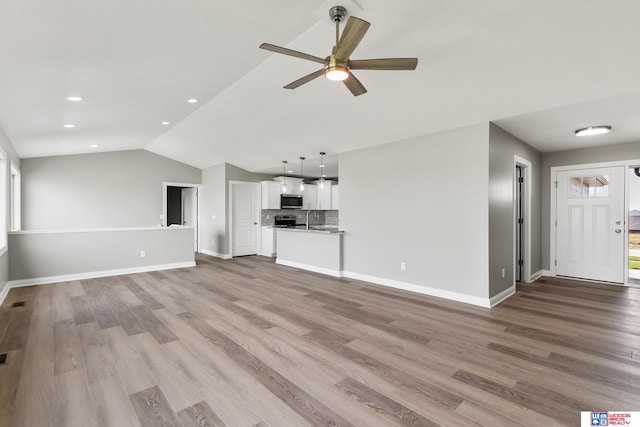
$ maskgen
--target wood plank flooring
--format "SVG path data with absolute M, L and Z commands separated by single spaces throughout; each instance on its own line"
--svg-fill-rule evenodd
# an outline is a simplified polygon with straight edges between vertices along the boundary
M 338 279 L 275 265 L 270 258 L 246 257 L 229 260 L 197 256 L 198 267 L 12 289 L 0 309 L 0 353 L 8 353 L 8 363 L 0 366 L 0 427 L 121 426 L 274 426 L 544 426 L 579 425 L 580 410 L 640 410 L 640 290 L 544 277 L 533 284 L 519 285 L 517 294 L 491 310 L 390 289 L 352 280 Z M 17 301 L 25 301 L 25 306 L 10 308 Z

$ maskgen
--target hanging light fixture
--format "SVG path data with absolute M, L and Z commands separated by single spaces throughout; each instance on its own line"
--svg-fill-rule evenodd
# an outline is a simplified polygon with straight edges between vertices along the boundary
M 319 181 L 320 188 L 324 188 L 324 184 L 325 180 L 324 178 L 325 174 L 324 171 L 324 167 L 325 167 L 323 158 L 326 153 L 325 152 L 321 152 L 319 153 L 321 156 L 321 162 L 319 166 L 321 169 L 320 175 L 321 174 Z
M 284 160 L 282 161 L 283 165 L 283 178 L 282 191 L 281 189 L 282 194 L 286 194 L 287 190 L 286 181 L 286 166 L 288 162 L 289 161 Z
M 305 159 L 306 158 L 301 156 L 300 159 L 301 166 L 300 170 L 301 180 L 299 189 L 300 191 L 304 191 L 304 185 L 303 166 L 303 162 Z

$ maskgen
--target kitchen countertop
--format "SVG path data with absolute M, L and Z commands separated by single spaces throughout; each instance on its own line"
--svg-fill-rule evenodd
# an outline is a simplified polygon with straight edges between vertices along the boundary
M 343 230 L 339 230 L 339 227 L 335 226 L 329 226 L 320 225 L 316 226 L 310 226 L 308 230 L 306 226 L 286 227 L 276 229 L 280 230 L 298 232 L 314 233 L 333 234 L 343 234 L 344 232 Z

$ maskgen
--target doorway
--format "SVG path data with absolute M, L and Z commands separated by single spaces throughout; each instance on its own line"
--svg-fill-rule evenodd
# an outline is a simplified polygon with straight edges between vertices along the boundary
M 628 260 L 628 284 L 640 285 L 640 164 L 629 168 L 628 176 L 629 182 L 629 203 L 627 223 L 628 225 L 628 249 L 629 253 Z
M 556 199 L 556 236 L 555 271 L 556 275 L 624 284 L 625 252 L 624 214 L 625 198 L 625 166 L 613 166 L 611 167 L 597 167 L 585 169 L 557 170 L 555 175 Z
M 513 202 L 514 220 L 514 263 L 515 281 L 528 283 L 531 282 L 531 171 L 531 162 L 518 156 L 514 156 L 514 198 Z
M 260 195 L 260 184 L 248 182 L 229 181 L 229 193 L 230 241 L 230 255 L 233 257 L 239 256 L 256 255 L 259 241 Z
M 194 227 L 194 251 L 199 253 L 199 192 L 200 186 L 195 184 L 173 183 L 164 182 L 163 185 L 163 204 L 162 225 L 168 227 L 177 225 L 190 227 Z

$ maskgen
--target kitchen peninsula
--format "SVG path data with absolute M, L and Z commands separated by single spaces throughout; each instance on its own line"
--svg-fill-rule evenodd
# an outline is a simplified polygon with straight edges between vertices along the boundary
M 306 228 L 278 228 L 277 233 L 278 249 L 276 263 L 279 264 L 338 277 L 342 277 L 342 249 L 344 232 L 335 227 L 318 226 Z

